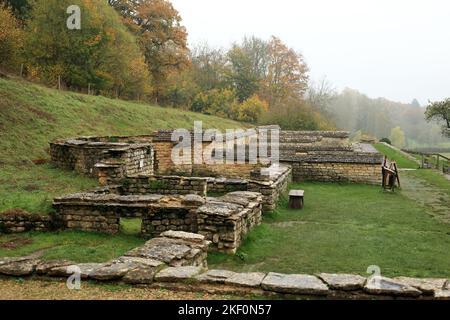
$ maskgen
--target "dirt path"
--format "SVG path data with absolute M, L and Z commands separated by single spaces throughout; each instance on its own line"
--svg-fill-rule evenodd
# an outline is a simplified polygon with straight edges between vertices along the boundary
M 402 194 L 415 201 L 426 208 L 428 212 L 441 221 L 446 223 L 450 223 L 450 197 L 440 189 L 430 184 L 424 180 L 409 174 L 409 170 L 401 172 Z
M 69 300 L 94 300 L 98 299 L 107 300 L 199 300 L 237 299 L 237 297 L 204 293 L 186 292 L 179 292 L 160 289 L 139 288 L 122 285 L 109 285 L 95 284 L 88 282 L 82 282 L 81 290 L 68 290 L 65 281 L 29 279 L 20 279 L 22 278 L 12 279 L 0 278 L 0 300 L 9 300 L 13 299 L 24 300 L 52 300 L 56 299 Z

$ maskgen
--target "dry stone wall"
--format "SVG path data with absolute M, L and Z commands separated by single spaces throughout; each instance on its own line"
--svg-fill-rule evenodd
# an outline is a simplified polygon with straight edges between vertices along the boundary
M 33 214 L 20 210 L 10 210 L 0 214 L 0 234 L 14 233 L 18 233 L 30 231 L 46 231 L 51 230 L 53 226 L 52 219 L 50 216 L 43 215 Z
M 280 162 L 291 164 L 293 172 L 293 180 L 298 181 L 302 181 L 349 182 L 373 184 L 381 184 L 381 165 L 384 157 L 374 148 L 368 144 L 351 144 L 348 138 L 350 133 L 338 131 L 282 131 L 280 134 Z
M 170 176 L 144 175 L 139 175 L 135 176 L 128 176 L 120 181 L 122 185 L 121 189 L 121 193 L 134 195 L 155 193 L 156 194 L 197 194 L 202 196 L 206 196 L 208 179 L 199 177 Z
M 109 180 L 116 180 L 127 175 L 140 174 L 153 174 L 153 149 L 148 142 L 141 142 L 142 139 L 136 138 L 140 142 L 127 141 L 129 142 L 108 142 L 106 138 L 81 137 L 76 139 L 61 140 L 50 143 L 50 152 L 52 164 L 58 167 L 69 170 L 74 170 L 82 174 L 94 177 L 98 177 L 101 184 L 105 184 Z M 113 137 L 108 137 L 112 140 L 115 141 L 119 138 Z

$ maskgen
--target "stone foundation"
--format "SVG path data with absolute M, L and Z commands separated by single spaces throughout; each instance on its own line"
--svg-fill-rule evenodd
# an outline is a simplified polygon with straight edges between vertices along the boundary
M 344 163 L 302 163 L 292 163 L 293 173 L 293 179 L 296 181 L 311 181 L 334 182 L 351 182 L 356 183 L 377 184 L 381 184 L 381 167 L 377 164 L 366 164 Z
M 100 184 L 105 184 L 107 180 L 116 180 L 127 175 L 140 174 L 153 174 L 153 149 L 149 143 L 136 142 L 130 140 L 126 142 L 118 142 L 121 140 L 116 137 L 81 137 L 76 139 L 61 140 L 50 143 L 50 147 L 51 163 L 58 167 L 69 170 L 74 170 L 82 174 L 99 178 Z
M 262 197 L 260 193 L 242 191 L 229 193 L 221 197 L 215 198 L 206 198 L 196 195 L 128 195 L 104 193 L 86 193 L 76 194 L 54 199 L 54 207 L 63 228 L 108 233 L 114 234 L 120 231 L 120 217 L 141 216 L 142 220 L 141 234 L 146 237 L 153 238 L 167 231 L 183 231 L 192 232 L 204 235 L 208 241 L 212 241 L 215 249 L 225 252 L 235 252 L 244 237 L 252 227 L 261 222 L 262 208 Z
M 175 176 L 157 176 L 139 175 L 137 176 L 128 176 L 120 181 L 122 186 L 121 191 L 122 194 L 129 194 L 133 195 L 138 194 L 149 194 L 153 193 L 158 194 L 197 194 L 201 196 L 206 196 L 208 179 L 206 178 Z
M 0 214 L 0 234 L 14 233 L 18 233 L 30 231 L 47 231 L 52 229 L 52 220 L 50 216 L 47 216 L 35 214 L 31 214 L 24 211 L 18 210 L 9 210 L 11 211 L 4 212 Z

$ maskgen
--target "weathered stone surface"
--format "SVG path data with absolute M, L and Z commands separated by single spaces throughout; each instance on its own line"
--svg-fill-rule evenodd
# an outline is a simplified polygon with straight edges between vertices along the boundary
M 192 233 L 180 231 L 176 231 L 171 230 L 164 232 L 159 236 L 170 238 L 186 240 L 189 241 L 197 242 L 201 242 L 205 240 L 205 238 L 203 235 Z
M 237 273 L 230 271 L 226 270 L 222 270 L 214 269 L 212 270 L 207 271 L 207 272 L 202 274 L 195 277 L 195 279 L 201 282 L 212 283 L 218 283 L 222 284 L 229 278 L 233 277 Z
M 26 260 L 30 260 L 30 258 L 28 257 L 4 257 L 0 258 L 0 265 L 1 265 L 14 262 L 18 262 Z
M 29 260 L 20 260 L 0 265 L 0 274 L 8 275 L 13 276 L 23 276 L 30 275 L 34 272 L 36 267 L 39 262 L 40 261 L 35 259 L 31 259 Z
M 317 275 L 321 279 L 328 285 L 330 289 L 350 291 L 351 290 L 357 290 L 362 289 L 365 283 L 366 278 L 359 275 L 347 274 L 339 274 L 321 273 Z
M 450 290 L 436 290 L 434 293 L 434 298 L 441 300 L 450 300 Z
M 205 198 L 204 198 L 201 196 L 193 194 L 189 194 L 182 197 L 182 204 L 189 206 L 198 206 L 196 207 L 203 205 L 205 202 Z
M 118 262 L 110 264 L 97 269 L 90 273 L 89 277 L 93 279 L 104 281 L 109 280 L 116 280 L 121 278 L 125 275 L 132 270 L 137 269 L 138 265 L 132 262 L 127 262 L 123 263 Z
M 443 289 L 447 279 L 441 279 L 421 278 L 401 277 L 397 277 L 393 279 L 405 285 L 413 287 L 420 290 L 421 291 L 425 294 L 434 294 L 435 292 Z
M 384 295 L 405 296 L 419 296 L 422 292 L 411 286 L 402 283 L 393 279 L 388 278 L 379 276 L 373 276 L 368 279 L 364 287 L 365 291 L 372 294 Z
M 236 286 L 249 287 L 254 287 L 252 288 L 260 287 L 262 282 L 266 275 L 265 273 L 255 272 L 252 272 L 248 273 L 237 273 L 226 279 L 225 280 L 225 284 Z
M 162 261 L 151 259 L 139 257 L 121 256 L 113 261 L 112 263 L 131 263 L 137 265 L 135 266 L 144 267 L 154 267 L 159 268 L 163 266 L 164 264 Z
M 66 266 L 53 268 L 49 270 L 47 274 L 50 276 L 59 277 L 67 277 L 73 275 L 75 272 L 75 270 L 78 270 L 82 279 L 85 279 L 89 277 L 91 273 L 95 271 L 100 268 L 104 267 L 106 265 L 103 263 L 79 263 L 81 264 L 77 264 Z
M 329 292 L 328 288 L 321 280 L 314 276 L 309 275 L 297 274 L 285 274 L 275 273 L 271 272 L 266 276 L 262 282 L 262 288 L 266 290 L 271 291 L 282 293 L 298 294 L 317 295 L 325 295 Z
M 197 266 L 182 266 L 180 267 L 169 267 L 164 269 L 157 273 L 155 277 L 155 281 L 166 282 L 175 282 L 190 279 L 198 275 L 202 272 L 204 268 Z
M 155 274 L 156 274 L 159 269 L 156 267 L 145 266 L 141 266 L 127 272 L 125 276 L 123 277 L 123 281 L 130 284 L 150 284 L 153 282 Z
M 43 261 L 39 262 L 36 268 L 36 273 L 41 275 L 46 274 L 53 268 L 62 267 L 63 267 L 75 264 L 74 263 L 67 260 L 53 260 L 49 261 Z

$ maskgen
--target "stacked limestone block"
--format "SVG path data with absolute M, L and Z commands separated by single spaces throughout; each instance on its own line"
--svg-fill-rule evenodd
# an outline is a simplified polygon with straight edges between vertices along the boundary
M 53 205 L 55 209 L 57 218 L 60 222 L 63 228 L 70 229 L 108 233 L 113 234 L 119 232 L 120 226 L 120 217 L 140 216 L 145 215 L 150 204 L 158 201 L 163 196 L 159 195 L 125 196 L 117 194 L 85 193 L 79 193 L 63 197 L 54 199 Z
M 243 179 L 231 178 L 212 178 L 212 177 L 208 179 L 207 185 L 207 189 L 208 193 L 224 193 L 238 191 L 247 191 L 248 187 L 248 180 Z
M 126 253 L 124 256 L 129 257 L 138 257 L 160 261 L 172 267 L 183 266 L 198 266 L 207 267 L 207 255 L 210 241 L 206 240 L 204 236 L 197 234 L 179 231 L 167 231 L 160 234 L 159 236 L 148 241 L 142 246 L 134 249 Z
M 169 230 L 176 231 L 183 231 L 196 233 L 198 229 L 197 224 L 197 208 L 205 203 L 205 198 L 195 195 L 187 195 L 185 196 L 167 196 L 163 197 L 157 202 L 151 204 L 146 212 L 142 217 L 142 227 L 141 231 L 142 235 L 150 238 L 155 237 L 164 232 Z
M 17 233 L 29 231 L 48 231 L 52 225 L 50 216 L 47 216 L 35 214 L 31 214 L 24 211 L 18 210 L 11 210 L 6 212 L 5 212 L 0 215 L 0 234 L 5 233 Z
M 106 138 L 81 137 L 73 139 L 60 140 L 50 143 L 50 150 L 51 160 L 54 165 L 63 169 L 74 170 L 82 174 L 94 177 L 99 177 L 101 184 L 105 184 L 111 181 L 116 181 L 125 175 L 138 174 L 153 174 L 153 160 L 154 154 L 150 143 L 141 141 L 136 143 L 132 141 L 122 142 L 108 142 Z M 111 137 L 112 141 L 117 138 Z
M 204 235 L 208 240 L 212 241 L 213 248 L 216 250 L 229 253 L 235 253 L 240 245 L 245 236 L 252 227 L 261 223 L 262 209 L 262 195 L 258 193 L 243 191 L 229 193 L 221 198 L 208 198 L 206 203 L 197 210 L 198 233 Z
M 254 192 L 260 192 L 263 196 L 263 212 L 269 212 L 274 210 L 281 195 L 287 191 L 289 183 L 292 181 L 292 170 L 290 166 L 283 165 L 279 165 L 269 169 L 266 169 L 263 175 L 259 172 L 258 177 L 254 177 L 255 179 L 249 181 L 248 186 L 248 190 Z
M 174 176 L 136 175 L 134 176 L 129 176 L 126 178 L 121 180 L 122 186 L 122 194 L 148 194 L 152 193 L 159 194 L 178 194 L 182 195 L 189 194 L 197 194 L 202 196 L 206 196 L 208 178 Z

